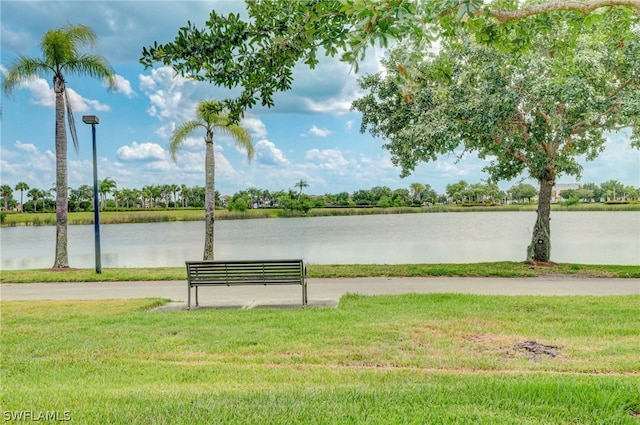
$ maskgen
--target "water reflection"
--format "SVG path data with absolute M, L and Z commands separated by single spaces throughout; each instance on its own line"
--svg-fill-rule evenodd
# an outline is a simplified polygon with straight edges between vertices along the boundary
M 466 263 L 488 261 L 523 261 L 536 213 L 522 212 L 484 212 L 359 216 L 217 221 L 215 239 L 216 259 L 303 258 L 307 263 L 332 264 Z M 591 264 L 640 264 L 640 212 L 553 212 L 552 217 L 552 257 L 553 261 Z M 170 222 L 162 223 L 102 225 L 102 267 L 136 267 L 183 266 L 186 259 L 198 259 L 202 257 L 204 222 Z M 55 227 L 17 227 L 0 229 L 3 269 L 47 268 L 53 264 Z M 71 267 L 90 268 L 94 266 L 93 226 L 69 226 L 69 254 Z

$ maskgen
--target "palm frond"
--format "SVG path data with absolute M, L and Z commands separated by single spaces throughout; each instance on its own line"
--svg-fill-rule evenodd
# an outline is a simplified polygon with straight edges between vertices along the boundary
M 74 60 L 68 61 L 62 65 L 68 75 L 88 75 L 94 78 L 107 80 L 106 81 L 110 89 L 115 88 L 116 83 L 114 70 L 105 58 L 99 55 L 92 55 L 86 54 L 78 57 Z
M 220 131 L 229 136 L 234 140 L 236 146 L 247 151 L 247 159 L 251 162 L 255 155 L 253 143 L 252 138 L 249 132 L 243 127 L 234 124 L 229 126 L 230 125 L 221 126 L 217 127 Z
M 88 26 L 82 24 L 74 25 L 69 23 L 59 29 L 61 31 L 66 34 L 70 41 L 75 45 L 88 45 L 94 47 L 97 41 L 97 37 L 93 29 Z
M 9 96 L 15 88 L 30 80 L 40 77 L 48 76 L 54 69 L 50 67 L 47 63 L 40 59 L 35 58 L 31 58 L 21 55 L 12 62 L 6 75 L 3 82 L 3 90 Z
M 223 109 L 222 104 L 214 100 L 206 100 L 199 103 L 197 113 L 199 118 L 206 123 L 207 128 L 216 129 L 232 138 L 238 147 L 246 150 L 248 160 L 251 161 L 254 156 L 254 150 L 251 136 L 247 130 L 239 125 L 235 124 L 230 124 L 229 114 L 227 110 Z
M 173 132 L 171 137 L 169 150 L 171 156 L 174 162 L 177 161 L 177 153 L 186 139 L 194 132 L 198 129 L 202 128 L 206 129 L 206 127 L 202 122 L 191 120 L 186 122 L 175 128 Z
M 78 153 L 79 151 L 79 143 L 77 137 L 75 122 L 73 113 L 69 99 L 68 94 L 66 86 L 64 91 L 65 99 L 65 104 L 67 112 L 68 123 L 75 151 Z

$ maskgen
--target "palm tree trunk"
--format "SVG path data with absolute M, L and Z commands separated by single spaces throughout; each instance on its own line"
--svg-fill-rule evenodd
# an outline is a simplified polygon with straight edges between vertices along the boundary
M 214 232 L 215 210 L 215 162 L 212 136 L 208 132 L 206 141 L 205 163 L 205 239 L 203 260 L 214 260 Z
M 67 241 L 68 241 L 67 230 L 67 139 L 65 119 L 64 98 L 65 84 L 61 75 L 54 75 L 54 81 L 56 126 L 55 130 L 56 156 L 56 238 L 55 259 L 53 268 L 69 268 Z
M 546 176 L 540 180 L 540 187 L 537 214 L 537 219 L 533 230 L 531 243 L 528 248 L 527 253 L 527 261 L 532 262 L 549 262 L 551 246 L 550 225 L 551 196 L 554 183 L 554 179 L 550 176 Z

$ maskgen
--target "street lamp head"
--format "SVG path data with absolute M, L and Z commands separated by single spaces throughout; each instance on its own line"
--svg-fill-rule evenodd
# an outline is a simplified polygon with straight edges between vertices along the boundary
M 85 124 L 99 124 L 99 119 L 97 116 L 93 115 L 84 115 L 83 114 L 82 119 Z

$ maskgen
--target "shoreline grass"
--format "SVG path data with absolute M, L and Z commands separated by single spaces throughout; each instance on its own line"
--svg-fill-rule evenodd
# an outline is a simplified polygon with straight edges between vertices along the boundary
M 511 204 L 510 205 L 478 206 L 437 205 L 428 207 L 358 208 L 353 207 L 341 208 L 313 208 L 306 214 L 296 211 L 284 211 L 280 209 L 251 209 L 244 212 L 223 210 L 216 210 L 216 219 L 221 220 L 305 217 L 368 215 L 392 214 L 432 213 L 495 212 L 536 212 L 537 204 Z M 190 221 L 203 221 L 205 217 L 205 210 L 195 209 L 164 209 L 160 210 L 104 211 L 100 213 L 100 224 L 152 223 L 157 222 Z M 55 225 L 55 212 L 39 213 L 18 213 L 8 212 L 4 219 L 1 227 Z M 623 211 L 640 211 L 640 202 L 624 204 L 607 204 L 601 203 L 568 205 L 552 204 L 552 211 L 604 211 L 608 212 Z M 93 224 L 93 212 L 69 212 L 67 222 L 71 225 L 88 225 Z
M 331 265 L 307 264 L 307 277 L 313 278 L 398 277 L 443 276 L 458 277 L 503 277 L 507 278 L 549 276 L 579 276 L 591 278 L 640 278 L 640 265 L 595 265 L 573 264 L 556 264 L 537 266 L 521 262 L 491 262 L 487 263 L 453 264 L 395 264 L 383 265 L 371 264 Z M 0 270 L 0 283 L 78 282 L 143 281 L 186 280 L 186 269 L 182 267 L 158 267 L 156 268 L 103 268 L 101 274 L 96 274 L 94 269 L 76 269 L 60 270 L 40 269 L 18 270 Z
M 79 423 L 143 424 L 197 424 L 234 423 L 257 424 L 307 423 L 340 424 L 436 423 L 441 424 L 577 424 L 602 423 L 638 425 L 640 410 L 640 362 L 636 351 L 640 341 L 640 296 L 576 297 L 514 297 L 438 294 L 409 294 L 397 296 L 374 296 L 346 295 L 337 308 L 169 311 L 153 312 L 149 310 L 167 301 L 158 299 L 134 300 L 1 302 L 3 327 L 0 394 L 3 412 L 58 412 Z M 557 347 L 557 356 L 537 356 L 516 347 L 519 341 L 536 341 Z

